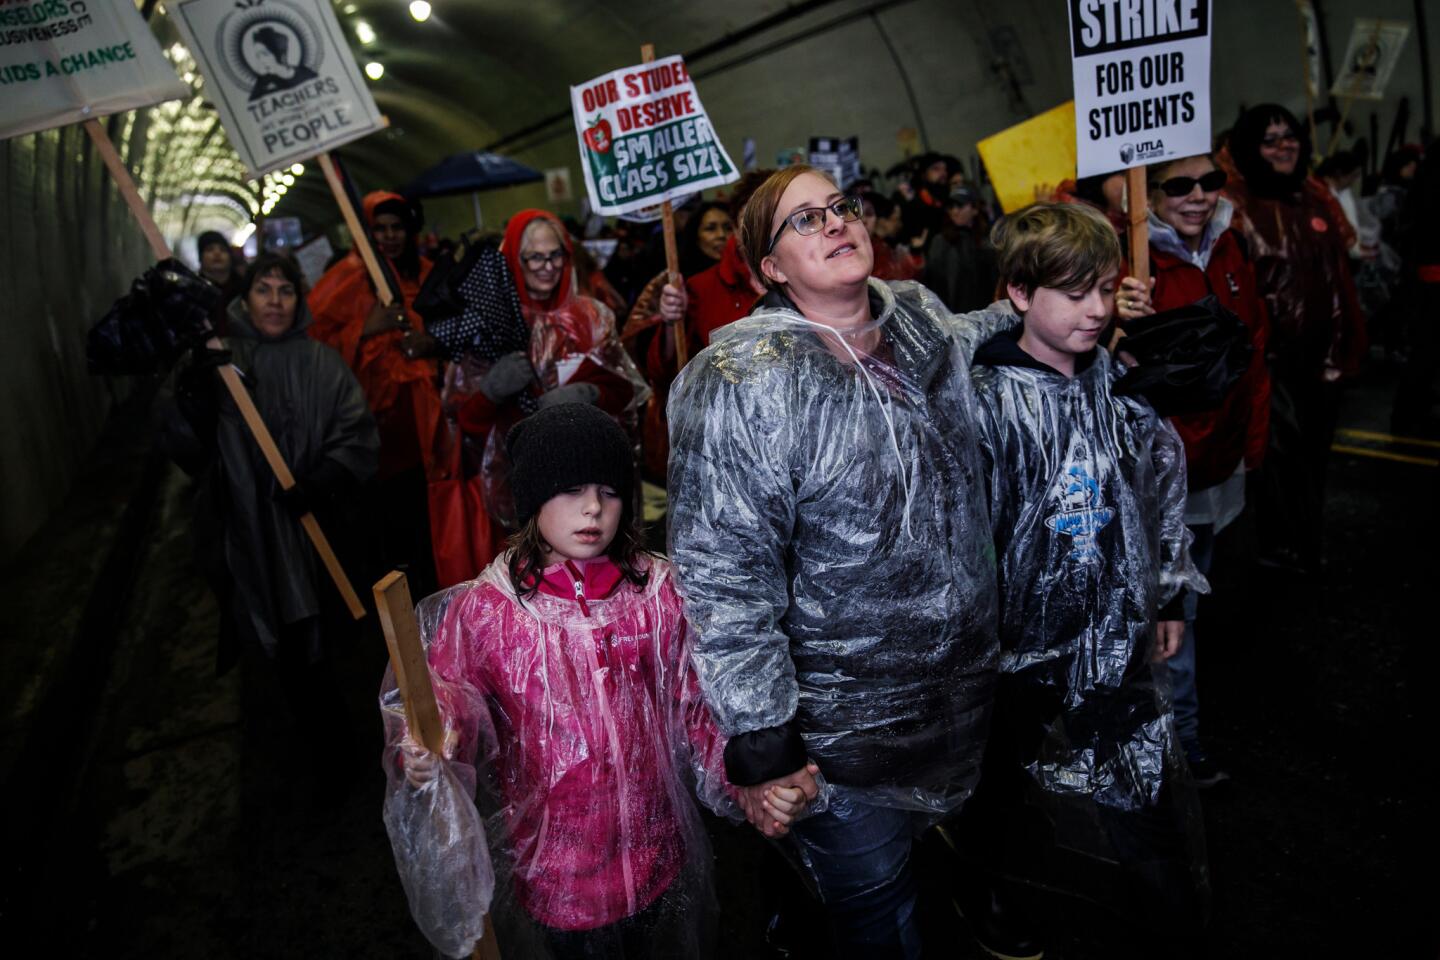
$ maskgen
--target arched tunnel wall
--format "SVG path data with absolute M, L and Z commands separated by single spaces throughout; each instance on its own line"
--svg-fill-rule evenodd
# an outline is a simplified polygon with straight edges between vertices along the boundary
M 0 141 L 0 277 L 0 315 L 4 329 L 0 366 L 0 562 L 8 561 L 62 501 L 80 464 L 89 453 L 112 404 L 133 388 L 126 380 L 88 376 L 85 365 L 85 333 L 151 258 L 146 244 L 82 127 L 71 126 Z M 144 155 L 144 123 L 135 123 L 129 139 L 118 143 L 123 156 Z M 109 125 L 117 138 L 128 125 L 121 117 Z

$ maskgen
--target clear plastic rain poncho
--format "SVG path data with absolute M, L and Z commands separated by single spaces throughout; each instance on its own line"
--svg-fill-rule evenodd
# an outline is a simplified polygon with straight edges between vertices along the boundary
M 1024 742 L 1019 749 L 1027 796 L 1052 820 L 1057 845 L 1114 863 L 1130 864 L 1163 854 L 1148 848 L 1135 827 L 1157 808 L 1192 842 L 1178 858 L 1196 857 L 1203 847 L 1199 811 L 1178 749 L 1169 702 L 1168 669 L 1150 663 L 1157 612 L 1185 589 L 1208 593 L 1208 585 L 1189 559 L 1190 534 L 1183 522 L 1186 490 L 1185 450 L 1173 428 L 1140 399 L 1112 396 L 1111 387 L 1126 369 L 1102 349 L 1071 380 L 1022 354 L 1012 331 L 985 344 L 976 357 L 973 378 L 980 408 L 981 451 L 986 467 L 999 565 L 1002 694 L 993 735 L 1001 742 Z
M 716 916 L 709 845 L 695 801 L 739 819 L 723 776 L 723 739 L 710 719 L 689 661 L 687 630 L 668 564 L 655 559 L 644 588 L 621 582 L 607 598 L 586 602 L 537 592 L 521 599 L 512 586 L 503 553 L 476 580 L 426 598 L 417 610 L 444 727 L 457 744 L 440 777 L 417 789 L 405 778 L 401 741 L 405 734 L 404 709 L 389 673 L 381 697 L 387 743 L 384 765 L 389 779 L 384 818 L 413 915 L 428 939 L 447 956 L 466 955 L 480 935 L 482 916 L 489 906 L 504 957 L 545 958 L 555 941 L 609 937 L 637 956 L 688 958 L 710 953 Z
M 881 330 L 881 346 L 868 356 L 773 293 L 756 312 L 719 330 L 675 382 L 670 402 L 671 547 L 696 641 L 696 667 L 718 723 L 737 745 L 758 752 L 797 733 L 825 779 L 864 802 L 940 815 L 956 808 L 973 787 L 983 750 L 997 662 L 995 564 L 976 441 L 966 344 L 956 336 L 951 315 L 933 294 L 916 283 L 871 281 L 871 330 Z

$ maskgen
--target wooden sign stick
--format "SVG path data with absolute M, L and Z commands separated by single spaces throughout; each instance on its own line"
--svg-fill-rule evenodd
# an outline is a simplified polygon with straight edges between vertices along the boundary
M 1143 165 L 1126 170 L 1128 199 L 1130 274 L 1148 286 L 1150 275 L 1148 251 L 1147 168 Z
M 671 202 L 667 199 L 662 205 L 663 234 L 669 284 L 683 290 L 684 281 L 679 268 L 673 209 Z M 684 315 L 673 326 L 677 366 L 677 370 L 684 367 L 688 362 L 688 340 Z M 648 43 L 641 46 L 642 63 L 651 63 L 655 58 L 654 45 Z
M 145 235 L 157 260 L 169 259 L 172 254 L 110 138 L 97 119 L 91 118 L 83 124 L 122 195 Z M 294 478 L 233 365 L 219 367 L 220 376 L 282 489 L 289 490 L 295 486 Z M 365 610 L 313 514 L 306 512 L 300 521 L 355 620 L 364 618 Z M 206 345 L 211 350 L 224 350 L 223 342 L 212 336 Z
M 400 571 L 392 571 L 373 586 L 373 592 L 392 667 L 405 709 L 407 724 L 413 738 L 434 755 L 443 756 L 444 732 L 406 577 Z M 472 954 L 473 960 L 501 960 L 490 915 L 484 917 L 483 933 Z
M 380 266 L 369 235 L 352 203 L 329 153 L 325 152 L 318 155 L 317 159 L 349 231 L 354 245 L 360 254 L 375 288 L 377 297 L 384 306 L 390 306 L 394 300 L 392 292 Z

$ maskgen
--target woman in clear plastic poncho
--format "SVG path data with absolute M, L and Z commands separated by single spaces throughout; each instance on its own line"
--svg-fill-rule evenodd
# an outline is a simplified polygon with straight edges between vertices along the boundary
M 530 209 L 519 212 L 507 223 L 502 247 L 530 335 L 529 351 L 517 351 L 466 377 L 465 395 L 456 407 L 459 426 L 470 437 L 484 439 L 485 504 L 507 533 L 515 528 L 514 506 L 505 481 L 507 466 L 503 440 L 508 427 L 537 408 L 568 401 L 590 402 L 616 419 L 634 440 L 638 435 L 638 412 L 649 397 L 649 388 L 617 337 L 615 316 L 604 304 L 579 292 L 573 267 L 572 240 L 561 222 L 546 210 Z
M 752 798 L 769 783 L 809 783 L 806 760 L 815 762 L 830 806 L 794 826 L 798 852 L 826 903 L 840 947 L 865 955 L 918 954 L 909 850 L 915 829 L 957 807 L 973 787 L 983 747 L 997 659 L 995 568 L 977 453 L 968 367 L 949 314 L 935 296 L 915 283 L 870 281 L 871 251 L 857 204 L 811 167 L 788 167 L 756 191 L 740 218 L 741 246 L 770 293 L 753 314 L 720 330 L 674 382 L 670 411 L 671 548 L 696 641 L 695 662 L 709 705 L 727 736 L 726 776 Z

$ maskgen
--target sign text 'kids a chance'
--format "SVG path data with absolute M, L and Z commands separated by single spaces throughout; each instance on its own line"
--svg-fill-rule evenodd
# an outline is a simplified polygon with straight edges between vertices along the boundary
M 1211 148 L 1210 87 L 1211 0 L 1068 0 L 1075 96 L 1078 177 L 1086 177 L 1176 157 L 1207 153 Z
M 680 55 L 614 71 L 572 88 L 572 105 L 587 188 L 595 211 L 603 215 L 621 215 L 738 179 L 738 172 L 710 124 Z

